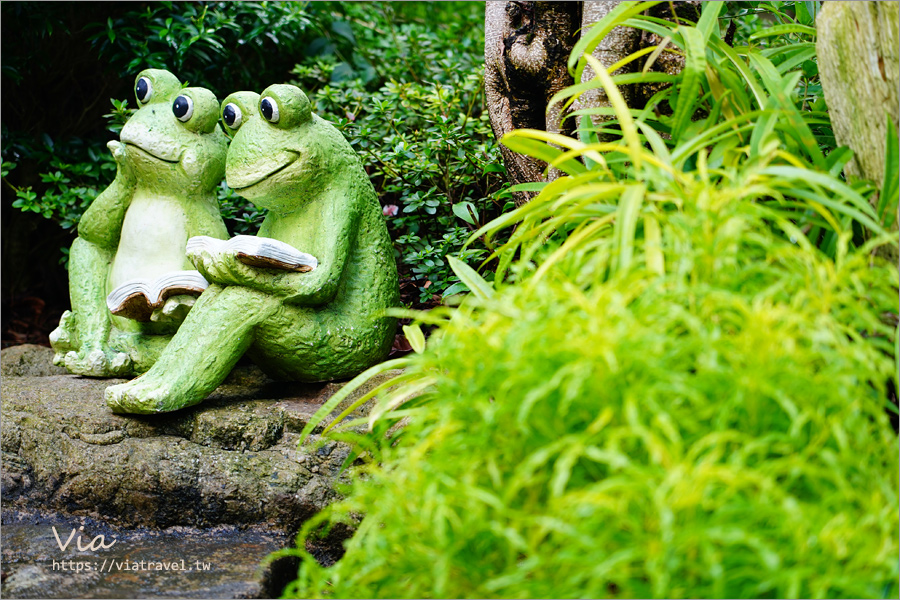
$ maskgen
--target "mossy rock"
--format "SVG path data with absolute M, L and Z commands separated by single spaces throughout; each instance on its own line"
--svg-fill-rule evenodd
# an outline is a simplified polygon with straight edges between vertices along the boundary
M 122 380 L 89 379 L 73 375 L 33 376 L 46 367 L 29 364 L 29 357 L 41 360 L 53 352 L 25 349 L 14 352 L 3 350 L 2 410 L 3 501 L 22 507 L 38 507 L 70 514 L 99 516 L 118 524 L 163 527 L 180 525 L 263 524 L 290 532 L 337 497 L 335 486 L 349 448 L 333 442 L 318 447 L 313 434 L 310 443 L 298 448 L 299 433 L 318 408 L 341 387 L 341 383 L 313 384 L 280 383 L 270 380 L 252 365 L 240 366 L 207 400 L 196 407 L 161 415 L 128 416 L 112 414 L 103 399 L 104 388 Z M 393 374 L 389 372 L 350 396 L 344 406 Z
M 54 353 L 51 348 L 32 344 L 24 344 L 3 349 L 0 353 L 0 376 L 5 377 L 40 377 L 54 375 L 62 375 L 67 373 L 66 368 L 51 364 Z

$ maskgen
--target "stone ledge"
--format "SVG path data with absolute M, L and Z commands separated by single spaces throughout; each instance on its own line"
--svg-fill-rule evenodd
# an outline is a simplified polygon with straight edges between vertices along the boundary
M 3 349 L 0 353 L 0 376 L 4 377 L 17 376 L 38 376 L 61 375 L 67 373 L 66 369 L 52 364 L 53 351 L 46 347 L 30 344 L 24 344 Z
M 112 414 L 103 401 L 104 388 L 121 380 L 98 380 L 69 375 L 15 377 L 4 365 L 2 381 L 2 492 L 5 504 L 100 517 L 120 525 L 161 527 L 182 526 L 204 527 L 223 524 L 262 524 L 284 531 L 294 531 L 300 523 L 335 499 L 334 485 L 349 449 L 331 441 L 320 447 L 310 444 L 298 449 L 299 433 L 322 403 L 342 386 L 338 383 L 317 384 L 279 383 L 268 379 L 254 366 L 239 367 L 209 399 L 194 407 L 162 415 L 128 416 Z M 345 405 L 396 373 L 390 372 L 369 382 L 345 401 Z M 30 357 L 53 356 L 49 349 L 30 351 Z M 10 348 L 0 355 L 5 366 Z

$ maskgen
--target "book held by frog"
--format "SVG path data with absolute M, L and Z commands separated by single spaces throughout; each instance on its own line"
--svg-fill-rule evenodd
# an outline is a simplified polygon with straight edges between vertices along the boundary
M 189 239 L 186 248 L 186 252 L 189 256 L 204 251 L 214 254 L 220 254 L 226 252 L 234 252 L 239 261 L 250 266 L 300 272 L 309 272 L 317 267 L 317 259 L 309 254 L 301 252 L 288 244 L 275 239 L 257 236 L 239 235 L 227 240 L 222 240 L 206 236 L 196 236 Z
M 129 280 L 116 288 L 107 296 L 107 305 L 112 314 L 140 321 L 149 321 L 153 312 L 164 304 L 169 297 L 182 294 L 199 296 L 210 283 L 196 270 L 186 270 L 167 273 L 152 281 L 141 279 Z M 206 236 L 196 236 L 189 239 L 185 250 L 188 255 L 197 254 L 205 250 L 211 254 L 219 254 L 233 251 L 238 261 L 251 266 L 299 272 L 309 272 L 317 267 L 317 259 L 311 255 L 299 251 L 288 244 L 271 238 L 240 235 L 227 240 L 222 240 Z
M 185 294 L 199 296 L 208 285 L 207 281 L 197 270 L 186 270 L 167 273 L 152 281 L 145 279 L 136 279 L 127 281 L 114 289 L 106 298 L 107 306 L 112 314 L 144 322 L 150 321 L 152 313 L 163 305 L 170 296 Z

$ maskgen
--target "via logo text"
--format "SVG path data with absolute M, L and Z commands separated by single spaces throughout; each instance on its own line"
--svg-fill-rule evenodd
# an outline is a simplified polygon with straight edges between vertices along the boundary
M 96 535 L 88 545 L 82 545 L 82 537 L 80 532 L 84 530 L 84 525 L 77 529 L 73 528 L 67 540 L 63 543 L 54 525 L 52 529 L 57 542 L 61 551 L 65 551 L 78 531 L 79 532 L 76 541 L 77 548 L 81 551 L 107 549 L 113 546 L 117 541 L 114 537 L 109 544 L 105 544 L 105 537 L 102 535 Z

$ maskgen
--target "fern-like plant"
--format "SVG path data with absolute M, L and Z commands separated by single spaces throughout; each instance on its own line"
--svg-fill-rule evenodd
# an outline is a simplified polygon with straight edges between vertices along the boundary
M 774 74 L 752 49 L 726 49 L 718 36 L 716 3 L 706 3 L 700 23 L 665 30 L 669 42 L 687 55 L 687 70 L 674 81 L 682 92 L 696 83 L 697 97 L 668 96 L 677 105 L 669 118 L 653 117 L 626 107 L 612 77 L 595 61 L 592 66 L 612 105 L 610 117 L 574 141 L 534 131 L 516 131 L 504 140 L 513 149 L 543 158 L 568 174 L 546 185 L 532 202 L 492 222 L 475 235 L 491 234 L 516 225 L 510 240 L 499 248 L 500 269 L 492 285 L 457 262 L 457 273 L 473 292 L 457 308 L 423 318 L 438 326 L 422 351 L 404 360 L 402 378 L 384 385 L 363 434 L 346 428 L 341 435 L 371 456 L 345 498 L 308 522 L 299 536 L 300 575 L 286 593 L 300 597 L 887 597 L 898 594 L 898 438 L 888 421 L 888 387 L 897 385 L 897 327 L 885 314 L 898 314 L 898 270 L 871 257 L 875 246 L 899 242 L 884 230 L 895 208 L 882 212 L 871 208 L 867 183 L 847 183 L 838 175 L 845 151 L 824 152 L 809 129 L 810 115 L 778 96 L 797 82 L 790 72 Z M 329 569 L 318 565 L 304 545 L 339 522 L 357 527 L 343 557 Z M 663 25 L 638 16 L 637 4 L 625 5 L 597 27 Z M 766 93 L 741 106 L 738 91 L 765 70 Z M 716 80 L 729 83 L 722 95 L 699 91 Z M 573 71 L 594 60 L 588 55 L 573 55 Z M 561 92 L 562 102 L 586 87 Z

